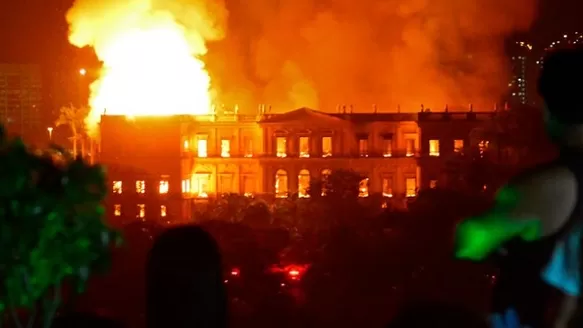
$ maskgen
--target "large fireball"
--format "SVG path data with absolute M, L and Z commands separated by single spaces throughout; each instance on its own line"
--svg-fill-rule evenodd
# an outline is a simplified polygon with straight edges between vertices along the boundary
M 94 131 L 101 115 L 154 116 L 207 114 L 211 108 L 210 85 L 210 78 L 200 57 L 206 53 L 205 39 L 212 39 L 212 22 L 205 20 L 204 13 L 197 14 L 198 26 L 184 26 L 173 11 L 155 7 L 151 0 L 103 0 L 99 1 L 87 0 L 78 0 L 66 16 L 70 26 L 69 42 L 78 47 L 92 46 L 103 65 L 98 78 L 91 86 L 91 93 L 89 101 L 91 112 L 87 120 L 89 132 Z

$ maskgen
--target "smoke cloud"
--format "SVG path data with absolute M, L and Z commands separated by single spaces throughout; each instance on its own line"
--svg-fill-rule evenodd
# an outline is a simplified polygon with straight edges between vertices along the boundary
M 353 104 L 356 111 L 370 111 L 372 104 L 385 111 L 395 110 L 399 104 L 403 111 L 419 111 L 420 105 L 440 111 L 445 105 L 466 107 L 473 102 L 475 109 L 491 108 L 507 88 L 509 66 L 504 54 L 504 38 L 514 32 L 527 29 L 535 17 L 536 0 L 302 0 L 284 1 L 262 0 L 225 0 L 225 11 L 229 13 L 225 37 L 209 45 L 210 52 L 204 57 L 221 101 L 254 111 L 258 103 L 271 104 L 275 111 L 285 111 L 303 106 L 334 112 L 337 104 Z
M 180 27 L 188 39 L 193 54 L 202 55 L 207 52 L 206 41 L 221 40 L 225 35 L 227 16 L 225 4 L 220 0 L 80 0 L 76 0 L 73 6 L 67 13 L 66 18 L 70 28 L 70 42 L 78 47 L 93 46 L 98 53 L 102 42 L 110 42 L 113 35 L 142 26 L 146 26 L 153 23 L 170 22 Z

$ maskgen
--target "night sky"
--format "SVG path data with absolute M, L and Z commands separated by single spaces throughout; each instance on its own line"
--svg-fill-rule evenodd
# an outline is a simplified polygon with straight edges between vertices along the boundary
M 75 90 L 70 90 L 72 82 L 79 78 L 77 72 L 80 67 L 90 67 L 98 64 L 90 49 L 77 49 L 67 43 L 67 25 L 65 21 L 65 13 L 72 4 L 72 0 L 1 0 L 0 5 L 0 62 L 19 63 L 36 63 L 41 65 L 44 75 L 48 102 L 46 107 L 52 107 L 79 92 L 79 88 L 86 88 L 90 81 L 78 81 Z M 545 45 L 563 34 L 583 29 L 581 15 L 583 4 L 580 0 L 540 0 L 539 17 L 532 27 L 530 32 L 525 35 L 517 36 L 517 39 L 529 39 L 536 45 Z

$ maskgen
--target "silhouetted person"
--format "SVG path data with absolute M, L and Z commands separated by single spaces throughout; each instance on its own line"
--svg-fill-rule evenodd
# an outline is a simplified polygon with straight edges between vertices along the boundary
M 218 248 L 213 238 L 198 226 L 186 226 L 169 230 L 160 235 L 156 241 L 149 255 L 147 266 L 147 327 L 154 328 L 221 328 L 226 327 L 227 315 L 227 301 L 222 272 L 221 259 Z
M 465 222 L 458 229 L 458 243 L 456 253 L 458 257 L 474 260 L 480 260 L 497 249 L 511 238 L 519 238 L 528 242 L 536 242 L 551 238 L 554 244 L 550 258 L 542 267 L 542 277 L 545 282 L 561 291 L 563 295 L 559 313 L 552 326 L 557 327 L 583 327 L 582 323 L 573 323 L 572 319 L 581 311 L 580 297 L 581 258 L 583 254 L 580 250 L 583 212 L 583 111 L 580 98 L 583 91 L 583 48 L 579 46 L 573 48 L 560 50 L 552 53 L 545 59 L 539 81 L 539 92 L 544 101 L 545 122 L 549 137 L 560 149 L 559 159 L 520 176 L 499 191 L 495 205 L 491 210 Z M 547 301 L 535 295 L 531 297 L 531 302 Z M 483 238 L 475 239 L 479 235 Z
M 432 327 L 465 328 L 489 328 L 486 319 L 466 309 L 452 305 L 433 302 L 429 302 L 410 305 L 401 310 L 388 326 L 388 328 L 428 328 Z

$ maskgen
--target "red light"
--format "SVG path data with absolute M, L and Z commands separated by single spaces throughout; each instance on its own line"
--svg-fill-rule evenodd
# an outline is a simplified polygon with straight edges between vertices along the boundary
M 235 268 L 231 270 L 231 276 L 239 276 L 240 274 L 240 270 L 236 268 Z
M 293 277 L 296 277 L 300 275 L 300 272 L 297 270 L 293 269 L 289 271 L 288 274 Z

